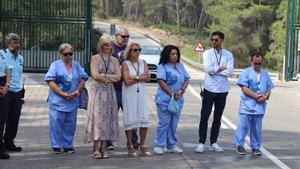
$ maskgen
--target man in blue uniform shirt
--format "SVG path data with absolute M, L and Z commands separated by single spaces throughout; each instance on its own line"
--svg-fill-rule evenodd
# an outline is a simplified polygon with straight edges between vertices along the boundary
M 3 142 L 3 135 L 5 124 L 7 119 L 8 111 L 8 105 L 7 107 L 8 99 L 7 95 L 10 79 L 10 72 L 7 64 L 6 63 L 4 55 L 3 56 L 4 50 L 1 49 L 2 47 L 2 45 L 3 35 L 1 31 L 0 34 L 0 159 L 8 159 L 10 158 L 9 154 L 6 153 Z
M 233 139 L 233 144 L 237 145 L 237 154 L 242 155 L 246 154 L 245 148 L 244 150 L 245 138 L 250 128 L 250 144 L 252 151 L 253 155 L 261 155 L 260 149 L 262 141 L 262 120 L 265 113 L 266 106 L 266 102 L 269 98 L 271 94 L 271 89 L 273 88 L 273 84 L 267 71 L 261 68 L 263 61 L 263 55 L 259 52 L 254 52 L 251 56 L 251 67 L 246 68 L 242 73 L 239 78 L 237 82 L 243 92 L 241 96 L 240 103 L 238 122 L 236 132 Z
M 22 147 L 18 147 L 14 144 L 14 140 L 17 134 L 19 120 L 21 112 L 22 100 L 22 86 L 21 82 L 22 82 L 21 78 L 23 69 L 23 56 L 19 54 L 20 48 L 20 38 L 17 34 L 13 33 L 9 33 L 6 38 L 7 40 L 7 49 L 3 53 L 7 64 L 10 70 L 10 76 L 11 74 L 8 92 L 8 110 L 9 108 L 6 124 L 4 137 L 4 141 L 5 149 L 8 151 L 22 151 Z

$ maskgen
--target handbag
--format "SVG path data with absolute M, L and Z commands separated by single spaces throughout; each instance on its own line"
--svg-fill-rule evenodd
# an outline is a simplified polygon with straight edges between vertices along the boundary
M 88 103 L 88 92 L 86 88 L 85 87 L 80 91 L 79 100 L 79 108 L 82 109 L 87 109 Z
M 169 104 L 168 105 L 168 109 L 169 113 L 174 114 L 178 113 L 179 111 L 179 106 L 177 101 L 175 100 L 174 95 L 173 95 L 170 100 Z

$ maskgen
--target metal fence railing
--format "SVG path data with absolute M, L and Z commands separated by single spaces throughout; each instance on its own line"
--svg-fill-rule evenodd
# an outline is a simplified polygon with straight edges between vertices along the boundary
M 25 0 L 0 0 L 0 30 L 5 35 L 11 32 L 19 34 L 21 38 L 21 52 L 24 57 L 24 70 L 31 72 L 45 72 L 51 63 L 59 57 L 58 52 L 57 54 L 58 46 L 62 43 L 69 43 L 74 47 L 75 53 L 75 60 L 81 63 L 82 66 L 89 62 L 91 47 L 91 25 L 92 27 L 91 18 L 91 0 Z

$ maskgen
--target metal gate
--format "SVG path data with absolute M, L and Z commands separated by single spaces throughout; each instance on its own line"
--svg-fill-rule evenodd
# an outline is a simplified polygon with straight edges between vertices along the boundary
M 11 32 L 19 34 L 21 38 L 21 53 L 24 57 L 24 70 L 28 72 L 45 72 L 53 61 L 59 58 L 58 48 L 61 43 L 70 43 L 74 48 L 74 60 L 79 61 L 83 67 L 89 61 L 91 48 L 91 28 L 92 24 L 91 21 L 92 17 L 91 12 L 91 0 L 0 0 L 0 30 L 5 35 Z
M 285 75 L 285 80 L 289 81 L 290 80 L 298 80 L 300 77 L 300 0 L 288 0 L 288 17 L 286 42 L 286 46 L 285 67 L 285 71 L 284 69 Z

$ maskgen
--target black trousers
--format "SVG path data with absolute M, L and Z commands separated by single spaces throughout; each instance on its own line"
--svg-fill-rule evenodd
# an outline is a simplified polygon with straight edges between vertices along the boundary
M 209 118 L 212 110 L 212 106 L 214 105 L 214 110 L 213 121 L 211 129 L 210 142 L 212 144 L 217 142 L 218 134 L 219 136 L 219 131 L 221 124 L 221 119 L 226 102 L 226 97 L 227 99 L 228 92 L 224 93 L 213 93 L 208 91 L 204 89 L 202 102 L 201 117 L 199 127 L 199 143 L 205 144 L 207 135 L 208 121 Z
M 8 111 L 8 96 L 7 93 L 5 97 L 0 97 L 0 152 L 3 151 L 3 135 L 5 124 L 7 119 Z M 6 76 L 2 77 L 0 77 L 0 86 L 4 86 L 6 83 Z
M 5 124 L 7 119 L 8 111 L 8 97 L 7 95 L 4 97 L 0 97 L 0 153 L 2 149 L 3 150 L 4 146 L 3 148 L 3 135 Z
M 11 143 L 13 143 L 13 141 L 15 138 L 16 137 L 18 128 L 19 120 L 21 112 L 22 102 L 21 98 L 22 92 L 14 92 L 8 91 L 8 105 L 7 103 L 8 109 L 8 113 L 5 130 L 4 138 L 4 142 Z

